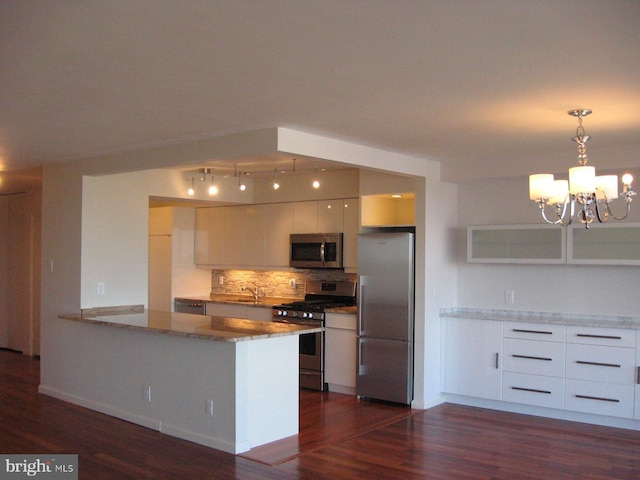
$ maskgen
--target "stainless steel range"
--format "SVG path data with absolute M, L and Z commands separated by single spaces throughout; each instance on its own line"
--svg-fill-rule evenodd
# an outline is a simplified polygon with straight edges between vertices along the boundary
M 290 323 L 319 326 L 324 326 L 326 309 L 356 305 L 356 283 L 343 281 L 307 281 L 305 288 L 305 300 L 280 305 L 273 307 L 272 318 L 273 322 Z M 327 388 L 324 376 L 324 333 L 299 335 L 300 350 L 299 357 L 300 379 L 300 387 L 323 391 Z

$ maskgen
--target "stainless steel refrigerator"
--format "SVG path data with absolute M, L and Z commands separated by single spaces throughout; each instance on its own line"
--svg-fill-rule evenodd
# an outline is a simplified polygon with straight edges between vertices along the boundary
M 357 396 L 406 404 L 410 404 L 413 397 L 413 348 L 414 326 L 414 234 L 405 232 L 361 234 L 358 238 L 358 273 L 359 277 L 358 334 L 358 372 L 356 386 Z

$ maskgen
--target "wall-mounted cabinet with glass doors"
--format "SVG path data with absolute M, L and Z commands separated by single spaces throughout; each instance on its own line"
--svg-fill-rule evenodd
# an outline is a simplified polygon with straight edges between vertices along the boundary
M 511 263 L 534 264 L 579 264 L 602 265 L 640 265 L 640 223 L 619 223 L 617 224 L 596 224 L 587 229 L 581 224 L 565 227 L 545 225 L 518 225 L 500 226 L 496 225 L 468 226 L 467 231 L 467 263 Z

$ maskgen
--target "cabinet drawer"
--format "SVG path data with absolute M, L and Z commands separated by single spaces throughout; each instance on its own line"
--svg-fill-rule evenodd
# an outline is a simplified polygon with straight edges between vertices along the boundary
M 505 338 L 503 348 L 504 353 L 503 370 L 511 372 L 526 373 L 537 375 L 559 377 L 564 377 L 565 367 L 565 344 L 554 342 L 544 342 L 532 340 Z
M 594 382 L 567 379 L 565 382 L 565 409 L 574 411 L 628 418 L 633 418 L 634 400 L 634 385 L 605 384 Z
M 551 342 L 565 342 L 566 327 L 563 325 L 543 324 L 533 323 L 511 322 L 504 322 L 504 337 L 509 338 L 515 338 L 546 341 Z
M 631 330 L 611 328 L 597 328 L 573 326 L 567 326 L 567 343 L 599 345 L 622 347 L 635 347 L 636 337 L 635 330 Z
M 610 384 L 615 383 L 632 385 L 635 381 L 635 349 L 630 348 L 610 347 L 591 345 L 568 344 L 566 355 L 566 378 L 602 382 Z
M 516 403 L 526 404 L 553 408 L 562 409 L 564 404 L 564 378 L 559 378 L 508 372 L 503 372 L 503 392 L 502 396 L 503 400 Z

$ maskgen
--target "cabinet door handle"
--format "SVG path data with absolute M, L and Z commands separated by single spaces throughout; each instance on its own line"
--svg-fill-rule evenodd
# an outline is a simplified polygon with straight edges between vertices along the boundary
M 512 385 L 511 389 L 515 390 L 522 391 L 537 393 L 547 394 L 551 394 L 552 392 L 550 391 L 535 389 L 526 388 L 522 387 L 513 387 Z
M 636 384 L 640 385 L 640 366 L 637 367 L 636 378 Z
M 617 364 L 612 364 L 596 362 L 583 361 L 577 360 L 576 363 L 579 364 L 586 365 L 601 366 L 606 367 L 621 368 L 621 365 Z
M 602 339 L 606 339 L 621 340 L 622 338 L 623 337 L 619 336 L 599 335 L 591 334 L 579 334 L 575 335 L 578 337 L 593 338 Z
M 528 359 L 546 361 L 552 361 L 552 358 L 542 357 L 530 356 L 515 354 L 513 354 L 512 357 L 517 358 Z
M 513 332 L 522 333 L 542 334 L 548 335 L 552 335 L 553 333 L 554 332 L 544 331 L 531 330 L 523 329 L 512 329 Z
M 495 369 L 499 369 L 499 352 L 496 352 L 495 357 Z
M 576 394 L 575 397 L 578 398 L 592 400 L 603 401 L 607 402 L 620 403 L 620 400 L 601 397 L 598 397 L 583 395 Z

